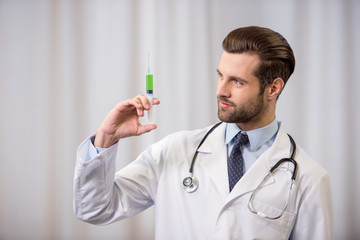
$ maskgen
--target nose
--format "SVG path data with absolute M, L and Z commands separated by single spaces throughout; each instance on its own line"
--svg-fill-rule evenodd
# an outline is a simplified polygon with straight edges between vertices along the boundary
M 227 81 L 224 80 L 226 79 L 219 79 L 217 87 L 216 96 L 219 97 L 230 97 L 230 93 Z

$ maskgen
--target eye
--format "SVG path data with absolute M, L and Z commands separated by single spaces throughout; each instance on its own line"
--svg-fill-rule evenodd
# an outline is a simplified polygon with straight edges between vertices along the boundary
M 231 80 L 237 85 L 244 85 L 245 83 L 242 79 L 238 79 L 234 78 Z

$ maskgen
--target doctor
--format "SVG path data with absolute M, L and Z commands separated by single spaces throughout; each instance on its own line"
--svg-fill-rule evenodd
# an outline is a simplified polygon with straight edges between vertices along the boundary
M 144 96 L 140 95 L 117 104 L 108 114 L 94 136 L 86 140 L 79 146 L 75 170 L 74 189 L 74 210 L 78 218 L 89 223 L 102 225 L 133 216 L 155 204 L 155 239 L 274 239 L 327 240 L 332 239 L 333 215 L 329 175 L 298 146 L 294 146 L 280 123 L 275 118 L 276 102 L 288 79 L 294 70 L 295 60 L 292 50 L 287 41 L 278 33 L 266 28 L 252 26 L 237 29 L 229 33 L 223 42 L 223 51 L 217 71 L 219 75 L 217 91 L 218 107 L 218 117 L 223 122 L 209 133 L 199 148 L 199 144 L 212 126 L 197 130 L 174 133 L 155 143 L 138 156 L 136 160 L 118 172 L 115 171 L 116 161 L 121 161 L 121 154 L 117 157 L 117 145 L 121 143 L 120 139 L 132 136 L 137 136 L 155 129 L 156 125 L 139 125 L 139 119 L 149 107 L 149 102 Z M 192 171 L 199 184 L 194 192 L 188 192 L 182 180 L 188 176 L 193 157 L 197 148 L 197 154 Z M 267 178 L 262 182 L 274 165 L 281 159 L 290 157 L 293 150 L 297 171 L 294 163 L 287 161 L 283 163 Z M 238 143 L 240 134 L 247 135 Z M 291 175 L 295 175 L 295 179 L 291 185 Z M 159 100 L 154 99 L 154 105 L 160 104 Z

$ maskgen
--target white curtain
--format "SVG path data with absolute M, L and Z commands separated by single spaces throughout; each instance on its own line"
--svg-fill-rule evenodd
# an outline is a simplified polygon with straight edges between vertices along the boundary
M 72 210 L 72 183 L 76 148 L 81 141 L 96 130 L 106 114 L 117 102 L 145 92 L 145 76 L 149 52 L 151 69 L 154 75 L 154 93 L 162 102 L 155 110 L 155 118 L 159 128 L 147 135 L 122 141 L 118 151 L 129 161 L 117 163 L 119 168 L 130 162 L 148 145 L 174 131 L 203 127 L 217 122 L 215 93 L 217 81 L 216 68 L 222 51 L 221 43 L 226 34 L 237 27 L 255 25 L 269 27 L 283 34 L 293 47 L 297 61 L 296 68 L 278 102 L 277 117 L 300 145 L 330 173 L 333 189 L 335 224 L 334 230 L 336 239 L 354 239 L 360 237 L 359 178 L 360 109 L 359 104 L 360 48 L 360 1 L 352 0 L 254 0 L 250 1 L 220 0 L 75 0 L 54 1 L 38 0 L 0 0 L 0 239 L 154 239 L 154 214 L 152 208 L 137 216 L 108 226 L 95 226 L 76 220 Z

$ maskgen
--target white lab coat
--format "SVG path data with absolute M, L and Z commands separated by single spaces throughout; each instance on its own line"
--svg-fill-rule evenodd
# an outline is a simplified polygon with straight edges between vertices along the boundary
M 290 157 L 291 145 L 287 135 L 281 126 L 273 146 L 261 155 L 236 185 L 230 194 L 229 191 L 227 168 L 227 150 L 224 142 L 225 124 L 221 125 L 211 133 L 200 148 L 194 169 L 194 175 L 199 179 L 199 188 L 193 193 L 186 193 L 182 187 L 182 181 L 187 175 L 195 149 L 209 128 L 193 131 L 186 131 L 172 134 L 151 146 L 129 165 L 116 173 L 115 168 L 117 145 L 112 146 L 88 162 L 83 162 L 86 156 L 89 140 L 83 142 L 78 149 L 74 185 L 74 210 L 78 218 L 94 224 L 107 224 L 136 214 L 155 204 L 155 239 L 220 239 L 291 239 L 310 240 L 333 239 L 333 215 L 329 176 L 318 164 L 313 161 L 297 146 L 296 157 L 298 168 L 297 176 L 285 214 L 277 220 L 270 220 L 251 213 L 247 206 L 251 194 L 276 162 L 281 158 Z M 256 196 L 253 203 L 258 211 L 276 215 L 282 210 L 286 200 L 291 176 L 285 171 L 277 171 L 279 177 L 270 179 Z M 291 164 L 285 164 L 289 169 L 293 168 Z

